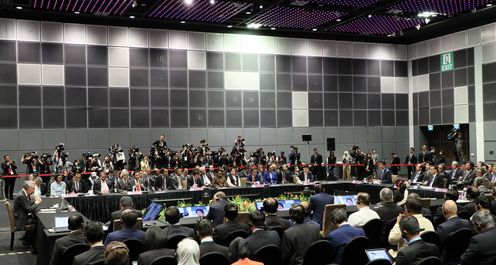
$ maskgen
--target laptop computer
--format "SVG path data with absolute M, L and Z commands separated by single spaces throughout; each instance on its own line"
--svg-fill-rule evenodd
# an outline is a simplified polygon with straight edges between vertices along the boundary
M 180 207 L 178 208 L 180 213 L 182 213 L 184 219 L 185 218 L 195 218 L 202 219 L 207 216 L 210 206 L 192 206 L 190 207 Z
M 55 223 L 54 231 L 58 233 L 67 232 L 69 232 L 70 231 L 68 227 L 68 217 L 54 217 Z
M 148 207 L 144 214 L 143 221 L 147 221 L 156 220 L 160 213 L 164 207 L 163 204 L 154 202 L 152 202 Z
M 389 261 L 392 265 L 393 262 L 391 257 L 385 248 L 379 248 L 375 249 L 366 249 L 365 251 L 369 261 L 373 261 L 379 259 L 385 259 Z

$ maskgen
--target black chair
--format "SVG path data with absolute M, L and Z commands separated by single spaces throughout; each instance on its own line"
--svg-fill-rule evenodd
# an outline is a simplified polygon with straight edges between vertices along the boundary
M 386 246 L 386 248 L 391 248 L 396 249 L 397 245 L 390 245 L 389 243 L 389 239 L 388 239 L 390 232 L 393 228 L 397 221 L 398 220 L 394 219 L 389 221 L 385 224 L 385 227 L 383 233 L 383 238 L 384 246 Z
M 176 235 L 178 236 L 171 237 L 171 238 L 167 240 L 167 248 L 172 249 L 176 249 L 179 242 L 185 238 L 187 236 L 181 235 Z
M 134 239 L 127 239 L 122 242 L 128 247 L 129 251 L 129 259 L 130 263 L 137 260 L 139 255 L 144 252 L 144 248 L 143 244 L 140 240 Z
M 344 248 L 343 252 L 343 256 L 341 264 L 364 265 L 368 262 L 368 258 L 366 255 L 365 250 L 369 248 L 371 242 L 365 237 L 357 237 L 350 241 Z
M 221 242 L 218 244 L 223 245 L 229 247 L 230 244 L 235 238 L 240 237 L 245 238 L 249 236 L 249 235 L 246 231 L 242 230 L 238 230 L 232 232 L 226 237 L 225 242 Z
M 177 265 L 177 261 L 175 257 L 169 256 L 162 256 L 164 257 L 159 257 L 153 260 L 150 265 Z
M 441 260 L 437 257 L 428 257 L 423 259 L 417 264 L 419 265 L 442 265 L 442 264 Z
M 86 244 L 75 244 L 71 246 L 64 251 L 62 257 L 62 262 L 59 263 L 61 264 L 72 264 L 75 256 L 87 251 L 90 249 L 90 246 Z
M 276 231 L 281 239 L 284 231 L 284 228 L 281 226 L 271 226 L 266 228 L 268 229 L 266 230 L 272 231 Z
M 391 265 L 391 261 L 387 259 L 377 259 L 372 261 L 371 261 L 366 264 L 367 265 Z
M 383 244 L 382 237 L 381 237 L 383 233 L 383 222 L 379 219 L 375 219 L 368 221 L 363 227 L 364 233 L 365 231 L 366 236 L 370 241 L 371 247 L 376 248 L 381 247 Z
M 440 243 L 440 238 L 438 234 L 434 231 L 428 231 L 426 232 L 425 232 L 420 235 L 423 241 L 424 240 L 426 242 L 433 244 L 434 244 L 439 247 Z
M 470 214 L 468 211 L 464 210 L 463 210 L 459 212 L 458 213 L 458 217 L 459 217 L 466 220 L 470 220 L 471 215 Z
M 258 261 L 263 263 L 265 265 L 281 265 L 282 261 L 281 260 L 281 251 L 279 247 L 275 245 L 268 245 L 260 248 L 253 254 L 252 258 L 254 261 Z
M 332 247 L 331 243 L 327 240 L 320 240 L 311 244 L 304 254 L 303 261 L 303 265 L 326 265 L 331 263 L 332 253 Z
M 466 250 L 470 244 L 470 240 L 475 233 L 470 229 L 464 228 L 458 230 L 449 236 L 444 243 L 444 246 L 442 250 L 442 259 L 443 263 L 448 265 L 455 264 L 459 264 L 460 257 Z
M 230 264 L 228 259 L 222 254 L 217 252 L 211 252 L 200 257 L 200 265 L 228 265 Z

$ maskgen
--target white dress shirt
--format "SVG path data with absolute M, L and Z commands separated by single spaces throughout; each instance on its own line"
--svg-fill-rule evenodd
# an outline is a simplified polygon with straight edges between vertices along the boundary
M 358 227 L 362 227 L 369 221 L 375 219 L 380 219 L 379 215 L 375 211 L 370 209 L 368 206 L 365 206 L 361 208 L 356 212 L 352 214 L 348 217 L 348 222 L 351 226 Z

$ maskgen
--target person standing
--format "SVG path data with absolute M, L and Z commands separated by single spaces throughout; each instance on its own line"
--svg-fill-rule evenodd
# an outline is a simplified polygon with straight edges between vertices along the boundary
M 3 175 L 0 179 L 0 198 L 3 198 L 3 189 L 2 189 L 5 182 L 5 198 L 8 199 L 13 200 L 14 189 L 15 185 L 16 177 L 13 176 L 17 174 L 16 171 L 17 167 L 15 163 L 16 162 L 11 159 L 10 155 L 5 155 L 4 157 L 4 161 L 1 165 L 1 166 L 3 172 L 2 176 Z
M 26 245 L 33 244 L 35 235 L 36 213 L 38 206 L 42 201 L 41 197 L 35 197 L 33 202 L 31 198 L 35 190 L 35 182 L 30 180 L 25 182 L 21 191 L 17 195 L 14 200 L 14 206 L 13 208 L 15 225 L 17 229 L 24 230 L 26 231 L 24 236 L 22 239 Z M 37 251 L 33 249 L 33 253 Z
M 412 164 L 417 164 L 417 157 L 415 154 L 415 148 L 411 147 L 409 153 L 406 158 L 405 160 L 405 164 L 414 165 Z M 407 166 L 407 169 L 408 179 L 411 179 L 412 174 L 414 171 L 415 166 Z
M 343 164 L 343 180 L 351 180 L 351 166 L 349 165 L 352 161 L 352 157 L 350 156 L 348 151 L 344 151 L 342 162 Z
M 311 158 L 310 161 L 312 165 L 312 171 L 313 175 L 317 178 L 318 181 L 323 180 L 323 175 L 321 172 L 321 166 L 323 162 L 323 158 L 321 154 L 319 154 L 319 152 L 317 148 L 315 148 L 313 149 L 314 153 Z

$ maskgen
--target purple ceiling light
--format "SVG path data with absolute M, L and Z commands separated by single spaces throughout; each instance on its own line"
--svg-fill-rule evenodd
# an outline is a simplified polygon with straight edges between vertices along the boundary
M 370 17 L 362 17 L 358 19 L 352 21 L 348 23 L 343 24 L 331 29 L 332 31 L 343 32 L 356 33 L 376 35 L 388 35 L 406 29 L 415 27 L 415 26 L 423 23 L 421 19 L 417 18 L 408 19 L 392 17 L 393 16 L 372 16 Z
M 156 8 L 149 13 L 148 17 L 192 21 L 213 22 L 222 23 L 251 6 L 253 4 L 247 3 L 227 2 L 219 1 L 214 4 L 210 4 L 209 1 L 203 0 L 193 1 L 193 4 L 188 5 L 182 0 L 164 0 L 156 6 Z
M 346 13 L 331 11 L 313 10 L 307 10 L 303 8 L 291 7 L 277 6 L 264 12 L 246 24 L 256 23 L 269 27 L 286 28 L 311 29 L 316 28 L 321 25 L 334 20 L 346 14 Z
M 308 0 L 309 3 L 317 4 L 330 5 L 342 6 L 351 7 L 365 7 L 373 4 L 379 1 L 377 0 Z
M 452 15 L 470 10 L 474 8 L 484 7 L 488 4 L 494 2 L 491 0 L 431 0 L 427 1 L 423 0 L 408 0 L 395 5 L 390 9 L 400 10 L 406 12 L 413 12 L 418 13 L 428 11 L 434 12 L 440 14 Z
M 37 9 L 41 9 L 59 11 L 73 12 L 88 13 L 98 13 L 116 15 L 121 15 L 128 10 L 131 6 L 134 0 L 35 0 L 33 3 L 33 8 Z

